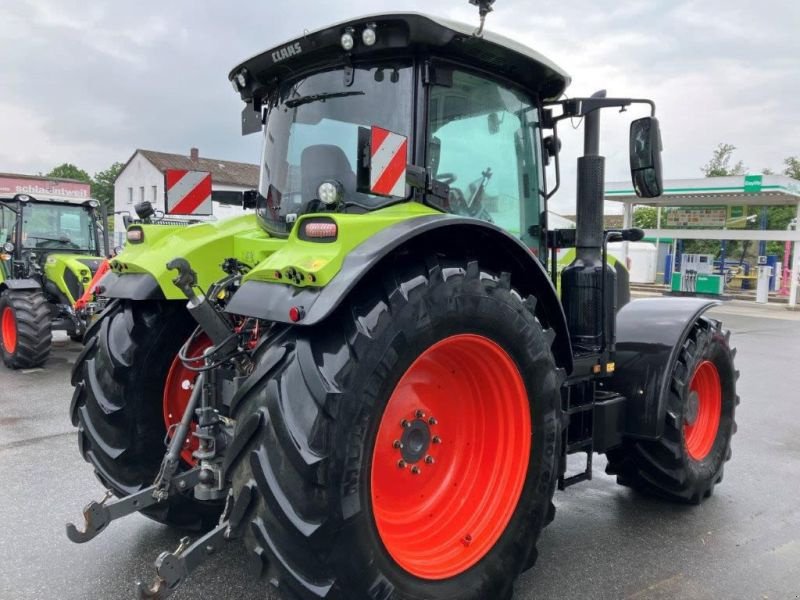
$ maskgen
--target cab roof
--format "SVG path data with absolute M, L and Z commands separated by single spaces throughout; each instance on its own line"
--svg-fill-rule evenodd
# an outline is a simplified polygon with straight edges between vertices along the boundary
M 229 78 L 246 102 L 254 102 L 258 106 L 263 98 L 281 81 L 297 71 L 338 64 L 346 64 L 350 60 L 391 58 L 401 52 L 419 53 L 429 51 L 436 56 L 458 60 L 508 78 L 546 100 L 557 99 L 572 80 L 566 72 L 541 54 L 515 41 L 486 30 L 480 38 L 475 35 L 476 26 L 418 13 L 385 13 L 348 20 L 304 35 L 256 55 L 236 66 L 229 74 Z M 374 24 L 377 40 L 373 46 L 367 47 L 361 41 L 361 34 L 366 27 Z M 351 27 L 356 44 L 349 53 L 341 47 L 341 35 Z M 238 74 L 243 74 L 246 82 L 244 88 L 236 83 Z
M 90 202 L 97 202 L 99 205 L 99 201 L 93 198 L 75 198 L 59 196 L 37 196 L 29 194 L 16 194 L 12 195 L 6 194 L 0 194 L 0 202 L 5 203 L 14 203 L 19 201 L 17 196 L 27 196 L 30 203 L 37 204 L 45 203 L 52 204 L 83 206 L 90 206 Z

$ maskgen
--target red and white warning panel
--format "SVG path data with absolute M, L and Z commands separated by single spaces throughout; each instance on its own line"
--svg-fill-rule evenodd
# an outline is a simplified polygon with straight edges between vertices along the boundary
M 212 183 L 211 174 L 207 172 L 172 169 L 167 169 L 165 173 L 166 205 L 166 213 L 173 215 L 196 215 L 200 216 L 212 214 Z
M 408 149 L 408 138 L 373 125 L 371 131 L 370 184 L 370 190 L 373 194 L 391 197 L 406 197 L 406 176 Z

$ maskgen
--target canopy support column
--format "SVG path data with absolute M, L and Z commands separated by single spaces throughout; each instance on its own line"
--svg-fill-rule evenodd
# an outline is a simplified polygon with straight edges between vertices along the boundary
M 800 278 L 800 242 L 794 240 L 793 245 L 791 279 L 789 302 L 789 307 L 793 309 L 797 307 L 798 283 L 798 278 Z M 798 202 L 796 208 L 796 231 L 800 231 L 800 202 Z

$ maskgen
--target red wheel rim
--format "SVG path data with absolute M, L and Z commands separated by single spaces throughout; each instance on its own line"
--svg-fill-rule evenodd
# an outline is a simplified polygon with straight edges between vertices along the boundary
M 507 527 L 518 504 L 527 475 L 532 440 L 530 406 L 524 382 L 513 359 L 498 344 L 480 335 L 464 334 L 449 337 L 432 346 L 416 359 L 399 381 L 386 406 L 377 434 L 371 468 L 371 500 L 377 529 L 384 546 L 396 562 L 409 573 L 424 579 L 439 580 L 455 576 L 475 565 L 492 549 Z
M 165 383 L 162 403 L 164 420 L 169 437 L 172 437 L 172 427 L 176 427 L 180 422 L 189 400 L 198 373 L 187 368 L 176 354 L 169 371 Z M 192 453 L 199 447 L 199 440 L 191 434 L 197 429 L 194 420 L 190 425 L 190 432 L 185 441 L 181 454 L 182 460 L 193 467 L 197 462 Z M 203 334 L 193 340 L 188 349 L 187 356 L 192 357 L 201 356 L 205 349 L 212 345 L 210 340 Z M 203 364 L 198 361 L 197 365 Z
M 11 308 L 7 306 L 4 308 L 0 328 L 1 326 L 3 346 L 6 352 L 10 354 L 14 353 L 17 343 L 17 329 L 15 316 Z
M 689 395 L 687 413 L 684 425 L 684 435 L 686 447 L 690 457 L 697 462 L 706 458 L 713 448 L 718 432 L 722 408 L 722 394 L 719 374 L 715 365 L 710 361 L 703 361 L 696 369 L 689 385 Z

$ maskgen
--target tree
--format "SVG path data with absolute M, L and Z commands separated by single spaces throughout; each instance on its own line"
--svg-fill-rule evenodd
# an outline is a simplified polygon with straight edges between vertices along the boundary
M 724 143 L 720 143 L 714 151 L 712 158 L 706 165 L 701 168 L 706 177 L 712 177 L 742 175 L 746 173 L 746 168 L 741 160 L 737 162 L 732 166 L 730 164 L 732 159 L 733 153 L 736 149 L 735 145 Z
M 649 206 L 639 206 L 634 210 L 633 217 L 633 225 L 638 228 L 645 229 L 655 229 L 657 226 L 657 208 Z
M 92 180 L 90 176 L 87 172 L 71 163 L 64 163 L 56 167 L 46 174 L 46 177 L 64 178 L 77 180 L 83 182 L 92 183 Z
M 784 163 L 786 167 L 784 171 L 784 174 L 796 180 L 800 180 L 800 157 L 795 156 L 791 156 L 785 159 Z
M 94 180 L 92 184 L 92 196 L 105 205 L 107 210 L 111 213 L 114 209 L 114 182 L 117 177 L 125 165 L 119 162 L 115 162 L 111 166 L 104 170 L 95 173 Z

